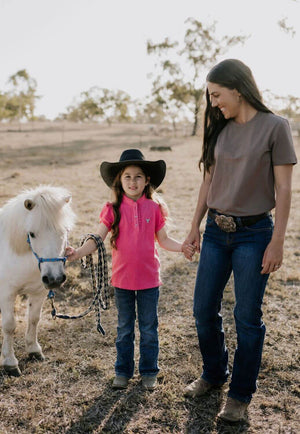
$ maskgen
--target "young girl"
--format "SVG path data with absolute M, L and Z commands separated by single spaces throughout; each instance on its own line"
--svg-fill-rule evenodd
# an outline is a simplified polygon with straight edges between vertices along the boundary
M 118 163 L 103 162 L 100 167 L 100 172 L 104 181 L 113 191 L 115 197 L 113 203 L 106 203 L 100 214 L 99 234 L 103 241 L 109 231 L 111 231 L 112 263 L 112 275 L 111 282 L 115 289 L 115 297 L 118 314 L 117 338 L 116 342 L 117 358 L 115 365 L 116 375 L 113 382 L 113 389 L 126 388 L 129 380 L 134 375 L 134 351 L 136 304 L 140 334 L 140 352 L 139 369 L 144 387 L 151 390 L 156 387 L 156 376 L 159 371 L 158 364 L 159 345 L 158 340 L 158 319 L 157 310 L 159 294 L 160 276 L 160 265 L 155 243 L 156 238 L 161 247 L 167 250 L 177 252 L 183 251 L 182 244 L 168 236 L 165 227 L 165 222 L 167 210 L 165 205 L 156 201 L 154 189 L 158 187 L 164 179 L 166 171 L 166 165 L 163 160 L 155 161 L 146 161 L 142 153 L 136 149 L 130 149 L 123 152 Z M 93 240 L 89 240 L 81 247 L 76 250 L 69 246 L 66 251 L 69 260 L 76 260 L 97 250 Z M 187 245 L 184 249 L 187 256 L 191 255 L 194 249 L 193 245 Z

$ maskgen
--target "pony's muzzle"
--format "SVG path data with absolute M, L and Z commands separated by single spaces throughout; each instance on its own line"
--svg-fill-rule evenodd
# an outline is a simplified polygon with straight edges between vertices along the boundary
M 66 279 L 66 274 L 64 273 L 59 274 L 58 276 L 54 276 L 53 274 L 49 273 L 48 274 L 44 274 L 42 277 L 42 281 L 44 285 L 47 289 L 52 289 L 60 287 L 65 281 Z

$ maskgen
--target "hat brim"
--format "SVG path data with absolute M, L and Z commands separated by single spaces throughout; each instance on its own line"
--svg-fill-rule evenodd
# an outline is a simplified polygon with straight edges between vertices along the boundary
M 111 163 L 105 161 L 101 163 L 100 168 L 100 173 L 105 183 L 111 188 L 113 184 L 115 178 L 119 171 L 127 166 L 133 165 L 141 167 L 150 178 L 150 184 L 156 189 L 162 182 L 165 176 L 166 172 L 166 164 L 164 160 L 152 161 L 131 160 L 127 160 L 127 161 Z

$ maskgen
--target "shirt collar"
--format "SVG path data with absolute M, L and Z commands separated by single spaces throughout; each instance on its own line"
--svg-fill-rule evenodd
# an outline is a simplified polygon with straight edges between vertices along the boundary
M 145 201 L 146 199 L 146 197 L 144 193 L 137 201 L 135 201 L 124 194 L 122 200 L 122 202 L 129 205 L 130 206 L 134 206 L 135 204 L 139 204 Z

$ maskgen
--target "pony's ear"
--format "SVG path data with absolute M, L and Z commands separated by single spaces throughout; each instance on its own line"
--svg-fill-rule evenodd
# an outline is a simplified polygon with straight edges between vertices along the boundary
M 34 208 L 35 204 L 32 200 L 28 199 L 27 198 L 24 202 L 24 205 L 26 209 L 30 211 L 31 210 Z
M 71 193 L 70 195 L 64 197 L 65 202 L 68 203 L 71 201 L 72 197 Z

